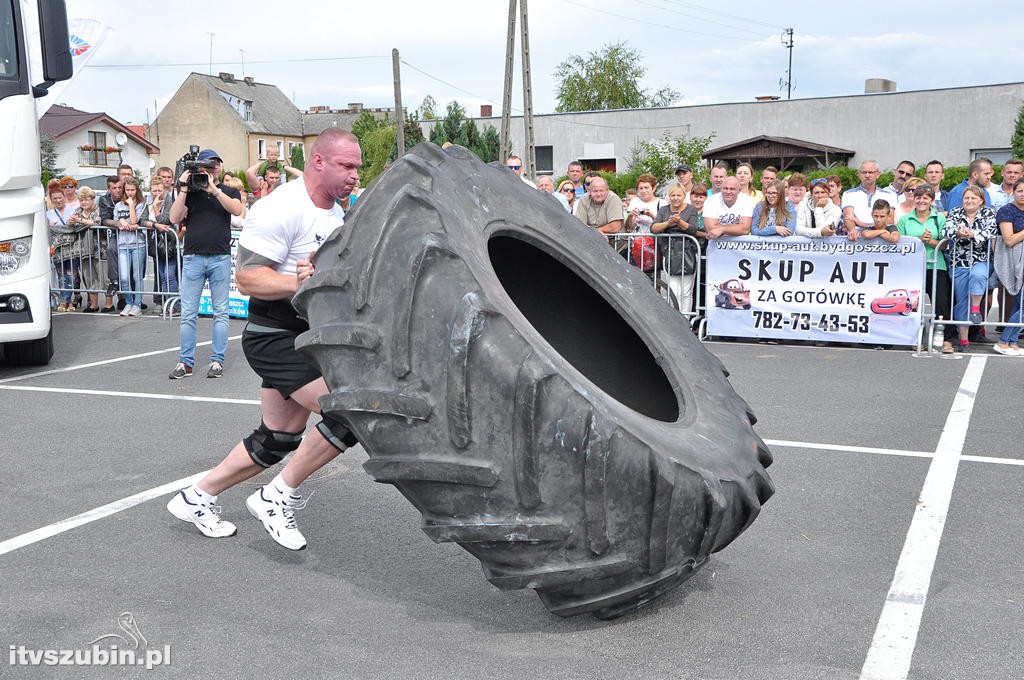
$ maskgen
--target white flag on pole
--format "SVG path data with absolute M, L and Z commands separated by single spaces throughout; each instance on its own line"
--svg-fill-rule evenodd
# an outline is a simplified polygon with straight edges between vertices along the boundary
M 41 118 L 54 103 L 74 77 L 78 75 L 92 57 L 111 31 L 110 27 L 94 19 L 76 19 L 69 20 L 69 45 L 72 56 L 73 74 L 71 79 L 53 84 L 44 97 L 37 99 L 37 117 Z M 33 72 L 42 73 L 41 64 Z

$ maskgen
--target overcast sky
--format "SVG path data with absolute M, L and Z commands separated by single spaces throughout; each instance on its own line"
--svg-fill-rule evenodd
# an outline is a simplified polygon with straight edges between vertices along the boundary
M 302 109 L 321 104 L 342 109 L 351 101 L 370 107 L 393 105 L 391 48 L 398 48 L 402 58 L 403 103 L 411 111 L 430 93 L 442 106 L 456 98 L 474 115 L 482 103 L 493 103 L 496 116 L 500 112 L 508 12 L 506 0 L 463 0 L 324 3 L 307 0 L 245 0 L 229 3 L 183 0 L 160 4 L 67 0 L 69 16 L 100 20 L 114 29 L 89 63 L 58 100 L 88 112 L 104 111 L 124 123 L 146 123 L 165 104 L 191 71 L 209 73 L 212 36 L 212 73 L 226 71 L 276 85 Z M 1018 2 L 991 2 L 973 8 L 962 3 L 825 2 L 818 4 L 791 2 L 728 3 L 728 14 L 703 8 L 719 4 L 661 0 L 532 0 L 529 4 L 530 44 L 535 113 L 552 113 L 556 107 L 554 68 L 570 54 L 584 54 L 621 39 L 640 52 L 648 70 L 642 86 L 654 91 L 667 85 L 682 93 L 678 105 L 749 101 L 760 95 L 787 95 L 779 86 L 787 70 L 788 51 L 781 43 L 784 29 L 794 28 L 793 98 L 862 94 L 865 78 L 895 79 L 900 91 L 1012 82 L 1024 79 L 1024 11 Z M 513 112 L 522 110 L 521 63 L 517 42 Z

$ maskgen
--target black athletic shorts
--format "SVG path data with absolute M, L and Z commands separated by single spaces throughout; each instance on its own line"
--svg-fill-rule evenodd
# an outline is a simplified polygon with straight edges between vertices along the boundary
M 246 327 L 242 339 L 242 346 L 245 357 L 252 368 L 262 379 L 262 387 L 277 390 L 286 400 L 295 391 L 321 377 L 319 370 L 313 365 L 307 362 L 295 349 L 294 345 L 297 333 L 285 330 L 278 332 L 255 332 Z

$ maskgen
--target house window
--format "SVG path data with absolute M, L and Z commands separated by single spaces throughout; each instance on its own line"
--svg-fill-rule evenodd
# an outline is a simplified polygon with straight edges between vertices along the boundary
M 985 149 L 972 149 L 971 156 L 972 161 L 982 157 L 989 158 L 994 165 L 1000 165 L 1013 157 L 1012 149 L 1008 148 L 987 148 Z
M 553 146 L 535 146 L 536 170 L 538 175 L 548 175 L 553 174 Z
M 579 159 L 586 171 L 594 170 L 603 172 L 616 173 L 616 158 L 581 158 Z
M 222 90 L 218 90 L 222 96 L 229 104 L 247 123 L 253 121 L 252 110 L 252 101 L 245 100 L 235 95 Z
M 87 164 L 97 166 L 107 166 L 106 141 L 106 132 L 88 131 L 88 145 L 93 148 L 87 153 Z
M 284 142 L 280 140 L 279 139 L 276 143 L 277 145 L 279 159 L 284 157 Z
M 257 143 L 258 143 L 258 159 L 266 159 L 266 154 L 267 144 L 265 139 L 259 139 Z

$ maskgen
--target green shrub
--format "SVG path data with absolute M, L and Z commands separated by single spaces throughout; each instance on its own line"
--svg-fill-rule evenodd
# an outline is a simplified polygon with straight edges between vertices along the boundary
M 859 186 L 860 180 L 857 168 L 838 167 L 825 170 L 820 170 L 807 173 L 807 177 L 812 180 L 834 174 L 841 177 L 844 190 Z M 968 177 L 968 166 L 951 166 L 944 168 L 945 175 L 941 184 L 941 188 L 948 191 Z M 880 174 L 876 185 L 883 187 L 889 186 L 892 182 L 894 177 L 894 171 L 887 171 Z M 993 183 L 1001 183 L 1001 166 L 993 166 L 996 173 L 993 178 Z M 923 165 L 916 171 L 916 176 L 924 179 L 924 169 Z M 760 173 L 757 173 L 755 181 L 756 186 L 760 188 Z M 791 172 L 780 173 L 781 179 L 794 173 Z
M 600 172 L 600 174 L 607 182 L 611 191 L 621 198 L 625 197 L 627 189 L 636 187 L 638 177 L 643 173 L 639 170 L 633 170 L 629 172 L 620 174 L 612 173 Z

